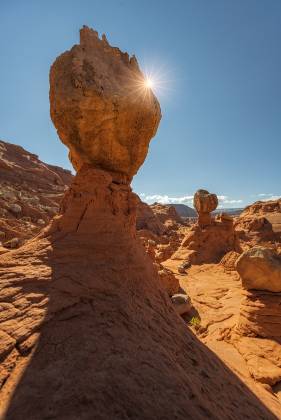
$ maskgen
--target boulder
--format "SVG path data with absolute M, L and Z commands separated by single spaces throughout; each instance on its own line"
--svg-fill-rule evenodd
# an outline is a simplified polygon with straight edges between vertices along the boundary
M 256 246 L 244 252 L 238 259 L 236 263 L 236 268 L 241 278 L 243 287 L 247 289 L 265 290 L 273 292 L 281 292 L 281 256 L 277 254 L 274 250 L 268 248 Z
M 171 299 L 172 303 L 176 312 L 180 315 L 182 315 L 188 313 L 189 313 L 192 308 L 192 306 L 190 298 L 185 294 L 176 294 L 171 297 Z
M 218 205 L 218 199 L 216 195 L 217 194 L 212 194 L 205 190 L 201 189 L 194 194 L 193 204 L 198 214 L 198 224 L 201 226 L 209 225 L 211 222 L 211 217 L 210 213 L 216 209 Z
M 135 57 L 122 52 L 117 47 L 111 47 L 104 36 L 100 40 L 96 31 L 84 26 L 80 31 L 80 44 L 58 57 L 50 69 L 50 95 L 51 117 L 60 138 L 70 151 L 70 159 L 75 169 L 79 170 L 86 163 L 124 176 L 130 180 L 136 173 L 146 157 L 150 140 L 156 133 L 161 117 L 160 106 L 152 91 L 145 84 L 145 78 L 141 72 Z
M 19 205 L 15 203 L 13 203 L 9 205 L 9 210 L 13 213 L 17 215 L 22 212 L 22 207 Z

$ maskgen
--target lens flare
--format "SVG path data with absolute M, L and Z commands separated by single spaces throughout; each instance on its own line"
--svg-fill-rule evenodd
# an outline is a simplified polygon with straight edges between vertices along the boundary
M 150 89 L 152 89 L 155 83 L 154 83 L 153 79 L 149 78 L 151 77 L 146 77 L 144 81 L 144 84 L 145 88 Z
M 135 72 L 135 76 L 131 77 L 128 81 L 128 89 L 133 101 L 144 100 L 153 100 L 155 94 L 159 100 L 164 98 L 171 89 L 172 82 L 168 78 L 167 72 L 158 62 L 158 65 L 152 65 L 152 62 L 149 66 L 144 65 L 144 67 L 140 73 Z

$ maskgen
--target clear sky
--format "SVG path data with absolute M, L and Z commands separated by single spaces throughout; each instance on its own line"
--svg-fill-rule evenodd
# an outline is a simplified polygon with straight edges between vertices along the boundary
M 190 203 L 190 197 L 199 188 L 205 188 L 221 196 L 221 204 L 226 207 L 240 207 L 250 202 L 281 195 L 281 0 L 60 0 L 0 0 L 0 138 L 21 145 L 47 162 L 70 168 L 66 149 L 60 142 L 49 117 L 48 82 L 49 67 L 56 57 L 79 40 L 78 30 L 84 23 L 107 35 L 109 42 L 123 50 L 136 55 L 141 67 L 155 72 L 166 85 L 158 91 L 163 117 L 156 137 L 152 140 L 147 160 L 133 181 L 134 190 L 147 201 L 178 202 Z

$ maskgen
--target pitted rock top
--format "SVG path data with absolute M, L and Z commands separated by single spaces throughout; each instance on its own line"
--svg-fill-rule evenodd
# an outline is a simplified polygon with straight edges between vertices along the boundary
M 83 27 L 80 31 L 80 44 L 75 46 L 58 57 L 52 65 L 50 73 L 50 99 L 51 117 L 61 140 L 69 149 L 70 160 L 76 170 L 80 170 L 84 163 L 106 170 L 124 175 L 130 180 L 145 160 L 150 140 L 156 133 L 161 117 L 161 111 L 159 103 L 151 90 L 145 86 L 145 78 L 139 68 L 136 58 L 120 51 L 118 48 L 110 46 L 104 34 L 100 40 L 97 32 L 87 27 Z
M 217 208 L 218 204 L 218 199 L 216 194 L 212 194 L 205 190 L 200 189 L 195 193 L 194 197 L 193 204 L 198 214 L 203 213 L 209 213 L 213 211 Z

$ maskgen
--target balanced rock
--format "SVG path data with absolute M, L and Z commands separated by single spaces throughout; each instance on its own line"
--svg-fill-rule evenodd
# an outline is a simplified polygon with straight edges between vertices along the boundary
M 218 205 L 218 199 L 216 195 L 217 194 L 212 194 L 205 190 L 201 189 L 195 193 L 193 201 L 194 206 L 198 214 L 198 224 L 203 226 L 211 223 L 211 217 L 210 213 L 216 209 Z
M 85 28 L 81 31 L 81 44 L 57 59 L 51 70 L 51 114 L 62 140 L 68 145 L 78 171 L 62 202 L 60 213 L 42 233 L 19 248 L 0 255 L 0 299 L 1 305 L 0 330 L 0 417 L 8 420 L 29 419 L 130 419 L 134 420 L 204 418 L 259 418 L 274 419 L 275 417 L 231 371 L 189 331 L 176 313 L 151 260 L 136 237 L 136 197 L 129 184 L 129 180 L 144 160 L 150 138 L 154 135 L 160 118 L 160 107 L 151 92 L 142 100 L 129 92 L 128 83 L 137 74 L 143 78 L 134 59 L 109 46 L 105 38 L 100 40 L 95 32 Z
M 51 117 L 61 140 L 70 149 L 70 159 L 75 169 L 79 170 L 85 163 L 114 172 L 121 174 L 129 179 L 135 174 L 144 161 L 147 154 L 150 140 L 156 133 L 161 117 L 161 113 L 159 103 L 150 89 L 145 87 L 145 79 L 139 68 L 136 58 L 122 52 L 118 48 L 110 46 L 104 35 L 101 41 L 96 31 L 84 26 L 80 32 L 80 44 L 58 57 L 50 69 L 50 93 Z
M 271 249 L 263 247 L 256 246 L 243 253 L 236 262 L 236 268 L 241 277 L 243 288 L 248 289 L 267 290 L 273 292 L 281 292 L 281 257 Z

